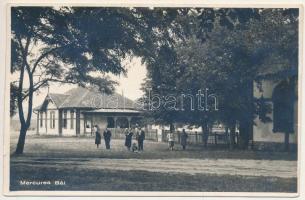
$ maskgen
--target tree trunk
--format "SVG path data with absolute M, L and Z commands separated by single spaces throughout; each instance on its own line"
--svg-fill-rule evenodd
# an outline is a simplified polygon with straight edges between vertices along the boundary
M 25 121 L 23 110 L 22 101 L 19 101 L 18 99 L 19 108 L 22 110 L 20 111 L 19 109 L 19 114 L 20 122 L 21 125 L 20 132 L 16 149 L 15 153 L 18 154 L 22 154 L 23 152 L 25 141 L 27 131 L 30 126 L 32 114 L 32 104 L 33 92 L 30 92 L 29 99 L 29 104 L 27 118 Z
M 235 123 L 231 125 L 230 128 L 230 132 L 229 139 L 230 149 L 231 149 L 235 148 L 236 142 L 235 144 L 236 131 L 236 127 Z
M 285 151 L 289 152 L 288 151 L 290 150 L 289 139 L 289 132 L 285 132 Z
M 24 115 L 23 106 L 22 102 L 23 102 L 22 92 L 23 88 L 24 73 L 25 69 L 24 64 L 21 68 L 19 82 L 18 91 L 17 102 L 18 108 L 18 112 L 20 124 L 21 125 L 19 137 L 15 153 L 17 154 L 21 154 L 23 153 L 25 137 L 27 129 L 26 128 L 26 123 Z
M 227 140 L 229 149 L 230 149 L 231 145 L 230 137 L 229 130 L 228 126 L 225 126 L 225 130 L 226 140 Z
M 30 126 L 32 114 L 33 100 L 33 93 L 34 89 L 33 82 L 33 77 L 31 72 L 29 68 L 28 67 L 27 71 L 29 78 L 29 88 L 28 103 L 27 118 L 25 119 L 23 108 L 23 98 L 22 94 L 24 75 L 24 66 L 21 70 L 20 77 L 19 89 L 17 102 L 18 104 L 19 116 L 21 127 L 17 145 L 15 153 L 18 154 L 22 154 L 24 149 L 25 140 L 27 131 Z
M 240 123 L 239 130 L 240 142 L 239 146 L 243 149 L 248 149 L 249 139 L 252 139 L 253 127 L 253 115 L 254 111 L 253 104 L 253 80 L 250 80 L 245 83 L 245 87 L 243 93 L 244 102 L 245 104 L 243 109 L 242 110 L 242 115 L 239 121 Z
M 249 128 L 250 124 L 246 121 L 242 121 L 244 122 L 240 122 L 240 126 L 239 130 L 240 136 L 239 147 L 242 149 L 246 149 L 248 147 L 249 137 Z
M 203 123 L 202 126 L 202 137 L 204 145 L 204 147 L 207 147 L 208 139 L 209 132 L 208 128 L 208 124 L 207 123 Z
M 243 149 L 249 148 L 248 147 L 250 138 L 252 134 L 253 128 L 253 122 L 250 120 L 245 120 L 240 122 L 239 135 L 240 140 L 239 147 Z
M 18 154 L 22 154 L 24 149 L 25 140 L 27 129 L 28 128 L 24 125 L 21 125 L 20 133 L 16 149 L 15 153 Z
M 23 46 L 21 40 L 21 38 L 18 38 L 20 51 L 22 52 L 22 60 L 23 58 L 22 64 L 20 68 L 19 83 L 18 88 L 17 101 L 19 118 L 21 127 L 20 128 L 20 132 L 16 149 L 15 153 L 17 154 L 21 154 L 23 153 L 25 141 L 27 130 L 29 128 L 31 121 L 32 113 L 34 85 L 33 80 L 33 74 L 34 70 L 32 71 L 27 61 L 28 51 L 29 46 L 32 39 L 28 36 L 26 39 L 26 43 L 24 47 Z M 24 97 L 23 94 L 23 88 L 25 72 L 26 70 L 28 75 L 29 80 L 29 84 L 28 107 L 27 117 L 26 119 L 24 115 L 23 104 Z
M 175 128 L 173 123 L 170 123 L 170 131 L 172 134 L 175 130 Z

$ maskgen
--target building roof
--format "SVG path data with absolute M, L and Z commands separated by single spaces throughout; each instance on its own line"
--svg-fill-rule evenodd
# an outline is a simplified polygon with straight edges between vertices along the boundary
M 298 67 L 296 66 L 290 66 L 287 64 L 278 64 L 276 65 L 267 63 L 267 64 L 261 66 L 257 76 L 256 79 L 282 79 L 290 77 L 295 76 L 298 74 Z
M 49 93 L 48 97 L 49 95 L 49 97 L 54 103 L 57 107 L 61 106 L 62 104 L 69 95 L 63 94 Z
M 134 113 L 136 114 L 141 113 L 139 110 L 127 109 L 94 109 L 96 110 L 85 111 L 85 113 Z
M 66 108 L 79 108 L 100 109 L 125 109 L 136 110 L 136 107 L 133 101 L 117 93 L 112 93 L 114 94 L 109 95 L 102 93 L 96 89 L 89 89 L 81 87 L 76 88 L 72 89 L 63 94 L 58 94 L 52 93 L 48 94 L 45 100 L 49 100 L 53 101 L 57 108 L 61 109 Z M 35 108 L 37 111 L 43 108 L 44 102 L 42 105 Z

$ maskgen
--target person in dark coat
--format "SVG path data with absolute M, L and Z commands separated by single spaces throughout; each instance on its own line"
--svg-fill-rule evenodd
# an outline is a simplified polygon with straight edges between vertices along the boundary
M 180 140 L 180 142 L 182 146 L 183 150 L 187 149 L 186 148 L 188 135 L 187 134 L 185 131 L 185 129 L 183 129 L 182 132 Z
M 127 146 L 128 142 L 127 144 L 128 140 L 128 137 L 127 139 L 129 131 L 127 127 L 124 131 L 125 137 L 125 144 L 124 144 L 127 148 L 128 144 Z
M 131 129 L 126 129 L 125 132 L 125 137 L 126 137 L 125 141 L 125 145 L 130 152 L 132 141 L 132 139 L 133 133 Z
M 95 144 L 97 145 L 97 149 L 101 143 L 101 136 L 100 131 L 98 125 L 96 125 L 94 126 L 95 138 Z
M 143 129 L 141 127 L 140 130 L 139 130 L 137 138 L 138 142 L 138 149 L 139 151 L 143 151 L 144 150 L 143 147 L 144 142 L 145 138 L 145 133 Z
M 111 135 L 111 131 L 107 128 L 106 128 L 103 134 L 104 139 L 105 143 L 106 149 L 110 149 L 110 145 Z

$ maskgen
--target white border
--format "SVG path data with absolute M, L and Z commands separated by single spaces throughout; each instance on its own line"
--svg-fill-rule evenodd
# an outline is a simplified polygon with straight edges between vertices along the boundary
M 16 0 L 14 1 L 10 1 L 2 2 L 2 11 L 6 11 L 6 14 L 1 14 L 3 15 L 5 26 L 6 31 L 1 31 L 3 37 L 0 37 L 5 44 L 4 56 L 1 57 L 1 63 L 5 63 L 6 69 L 2 68 L 1 70 L 7 73 L 0 73 L 7 75 L 0 80 L 4 80 L 5 95 L 0 95 L 5 97 L 4 116 L 3 116 L 5 127 L 2 127 L 4 138 L 4 150 L 3 154 L 4 168 L 2 172 L 4 176 L 3 189 L 5 195 L 12 196 L 106 196 L 110 197 L 117 196 L 152 196 L 157 197 L 172 196 L 181 197 L 192 196 L 205 197 L 212 196 L 225 197 L 223 196 L 238 197 L 252 196 L 259 197 L 302 197 L 298 194 L 304 194 L 304 180 L 304 176 L 301 171 L 302 157 L 305 148 L 300 144 L 305 144 L 304 137 L 301 138 L 305 123 L 303 115 L 304 111 L 304 107 L 302 107 L 304 98 L 304 93 L 301 93 L 304 87 L 304 78 L 303 63 L 304 49 L 303 45 L 304 21 L 304 1 L 286 1 L 282 0 L 278 1 L 241 1 L 233 0 L 229 2 L 216 0 L 217 1 L 198 1 L 191 3 L 185 0 L 170 0 L 162 1 L 152 0 L 148 2 L 141 0 L 109 0 L 107 1 L 103 0 L 98 2 L 93 0 L 85 1 L 74 1 L 68 0 L 64 1 L 56 0 L 46 2 L 42 2 L 37 0 L 25 1 L 27 0 Z M 94 6 L 123 7 L 133 6 L 146 7 L 225 7 L 223 8 L 232 7 L 242 8 L 245 7 L 253 7 L 257 8 L 266 7 L 270 8 L 281 7 L 300 8 L 299 37 L 299 97 L 298 106 L 299 110 L 298 117 L 298 193 L 267 193 L 227 192 L 110 192 L 88 191 L 18 191 L 10 192 L 9 189 L 9 142 L 9 115 L 9 82 L 10 72 L 9 68 L 10 64 L 10 10 L 10 6 L 49 6 L 53 5 Z M 5 62 L 2 61 L 4 57 Z

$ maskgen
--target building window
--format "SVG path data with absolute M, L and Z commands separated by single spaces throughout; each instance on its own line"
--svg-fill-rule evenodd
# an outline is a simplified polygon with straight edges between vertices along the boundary
M 73 129 L 74 129 L 74 110 L 71 110 L 70 113 L 70 121 L 71 119 L 70 128 Z
M 115 122 L 113 117 L 107 117 L 107 127 L 110 128 L 115 128 Z
M 50 128 L 53 129 L 55 128 L 55 113 L 56 112 L 52 111 L 50 113 Z
M 85 124 L 87 125 L 85 125 L 86 129 L 92 128 L 91 127 L 91 121 L 87 120 L 86 120 Z
M 40 127 L 43 127 L 43 112 L 40 112 Z
M 66 130 L 67 126 L 67 112 L 66 109 L 63 113 L 63 128 L 65 128 Z

